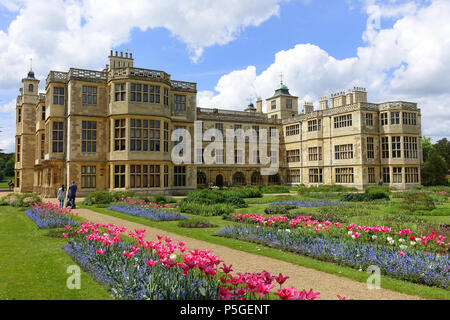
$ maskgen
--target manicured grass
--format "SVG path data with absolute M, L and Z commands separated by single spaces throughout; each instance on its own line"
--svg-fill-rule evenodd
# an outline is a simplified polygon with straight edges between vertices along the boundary
M 108 300 L 112 299 L 106 288 L 93 280 L 85 273 L 81 271 L 81 290 L 68 290 L 66 283 L 71 274 L 67 273 L 67 268 L 75 264 L 72 260 L 61 248 L 67 241 L 66 239 L 53 237 L 49 235 L 55 231 L 37 229 L 36 225 L 26 216 L 23 209 L 3 206 L 0 210 L 0 300 Z
M 3 177 L 5 178 L 1 181 L 0 182 L 0 190 L 9 190 L 9 186 L 8 184 L 10 180 L 14 181 L 14 177 Z
M 284 261 L 336 275 L 346 277 L 361 282 L 366 282 L 369 275 L 367 273 L 355 270 L 351 268 L 339 266 L 335 264 L 319 261 L 306 257 L 281 251 L 252 243 L 243 242 L 238 240 L 219 237 L 215 235 L 217 231 L 227 225 L 233 224 L 231 222 L 225 221 L 220 217 L 204 217 L 218 226 L 217 228 L 205 229 L 187 229 L 178 227 L 178 222 L 154 222 L 144 218 L 136 217 L 124 214 L 103 208 L 90 207 L 79 204 L 80 207 L 84 207 L 96 212 L 134 222 L 142 224 L 147 226 L 212 243 L 254 254 L 265 256 Z M 407 294 L 414 295 L 429 299 L 450 299 L 450 291 L 442 289 L 423 286 L 382 276 L 381 279 L 381 287 L 387 289 Z M 262 205 L 255 205 L 259 208 L 252 207 L 255 214 L 257 209 L 260 210 Z

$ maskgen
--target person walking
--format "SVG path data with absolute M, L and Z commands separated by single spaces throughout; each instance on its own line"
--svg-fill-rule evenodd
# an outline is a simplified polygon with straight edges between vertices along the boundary
M 64 203 L 66 192 L 65 185 L 62 185 L 59 189 L 57 193 L 57 200 L 59 201 L 59 205 L 62 209 L 64 207 Z
M 14 189 L 14 182 L 13 184 L 12 180 L 9 180 L 8 184 L 10 192 L 12 189 Z
M 69 186 L 68 191 L 68 205 L 71 205 L 72 209 L 75 209 L 76 207 L 75 201 L 76 197 L 77 186 L 76 185 L 74 180 L 72 183 L 73 184 Z

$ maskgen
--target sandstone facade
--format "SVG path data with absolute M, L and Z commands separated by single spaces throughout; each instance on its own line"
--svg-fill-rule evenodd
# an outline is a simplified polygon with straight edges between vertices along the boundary
M 78 184 L 80 196 L 96 190 L 134 190 L 139 194 L 183 194 L 198 187 L 217 185 L 223 186 L 253 184 L 303 184 L 307 185 L 340 184 L 360 188 L 380 182 L 401 189 L 419 185 L 422 160 L 421 131 L 421 114 L 415 103 L 404 102 L 368 103 L 366 89 L 358 88 L 321 98 L 319 110 L 314 110 L 313 104 L 306 102 L 299 113 L 298 97 L 290 95 L 288 87 L 281 82 L 274 95 L 266 100 L 267 113 L 263 113 L 261 97 L 244 111 L 235 111 L 199 108 L 196 104 L 196 83 L 171 80 L 170 75 L 162 71 L 135 68 L 132 55 L 111 52 L 108 65 L 102 72 L 72 68 L 67 72 L 50 71 L 45 84 L 45 94 L 38 94 L 39 82 L 31 71 L 25 79 L 17 99 L 15 188 L 17 192 L 36 192 L 53 197 L 61 184 L 69 185 L 73 180 Z M 245 140 L 245 150 L 227 152 L 224 146 L 215 164 L 196 163 L 176 164 L 172 161 L 171 150 L 178 142 L 171 140 L 173 130 L 184 128 L 194 137 L 195 121 L 202 121 L 203 132 L 215 127 L 225 133 L 227 129 L 253 130 L 259 132 L 266 129 L 269 133 L 276 128 L 279 132 L 279 147 L 277 153 L 280 161 L 278 173 L 270 176 L 261 175 L 260 171 L 269 165 L 250 161 L 252 140 Z M 192 160 L 212 142 L 204 141 L 200 146 L 192 143 L 189 150 Z M 234 159 L 236 163 L 226 162 L 227 156 Z M 272 146 L 267 140 L 267 151 Z

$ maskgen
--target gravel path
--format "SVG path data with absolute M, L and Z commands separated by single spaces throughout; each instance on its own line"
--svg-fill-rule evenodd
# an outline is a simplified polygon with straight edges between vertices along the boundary
M 152 241 L 156 240 L 156 234 L 163 234 L 172 238 L 177 241 L 180 240 L 186 242 L 188 247 L 192 249 L 206 249 L 211 250 L 221 258 L 227 265 L 232 264 L 234 272 L 260 272 L 265 269 L 272 274 L 276 275 L 282 273 L 291 277 L 284 286 L 294 286 L 299 289 L 308 289 L 312 288 L 316 291 L 320 292 L 321 299 L 336 300 L 338 295 L 359 300 L 415 300 L 420 299 L 420 297 L 408 295 L 385 289 L 373 290 L 369 290 L 366 284 L 351 280 L 350 279 L 303 267 L 271 258 L 248 253 L 215 244 L 202 241 L 168 232 L 122 219 L 98 213 L 91 210 L 79 208 L 75 210 L 80 216 L 94 223 L 102 223 L 106 224 L 111 223 L 118 225 L 126 226 L 129 230 L 133 230 L 143 228 L 147 230 L 147 235 L 146 240 Z

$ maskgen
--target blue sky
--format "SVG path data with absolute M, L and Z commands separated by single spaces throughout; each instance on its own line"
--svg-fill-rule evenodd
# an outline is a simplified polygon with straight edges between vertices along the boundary
M 234 70 L 244 68 L 249 65 L 255 65 L 257 70 L 262 71 L 272 64 L 274 55 L 279 51 L 291 48 L 299 43 L 311 43 L 319 46 L 338 59 L 354 56 L 358 47 L 363 44 L 361 35 L 365 29 L 367 18 L 360 3 L 351 11 L 346 1 L 317 0 L 307 4 L 301 1 L 293 1 L 280 4 L 280 13 L 279 17 L 274 16 L 257 27 L 249 27 L 242 31 L 237 39 L 225 45 L 216 45 L 207 49 L 199 61 L 195 64 L 191 61 L 184 43 L 171 36 L 169 31 L 163 28 L 143 32 L 137 29 L 132 30 L 132 39 L 129 43 L 118 46 L 115 50 L 124 51 L 129 48 L 134 53 L 136 66 L 154 69 L 161 69 L 171 74 L 174 79 L 197 82 L 199 90 L 213 90 L 219 78 L 223 75 Z M 152 43 L 159 44 L 154 47 Z
M 405 100 L 419 103 L 423 117 L 423 134 L 434 139 L 450 135 L 450 113 L 447 108 L 450 103 L 450 28 L 446 28 L 450 14 L 450 0 L 230 0 L 223 2 L 208 0 L 180 1 L 176 0 L 128 1 L 126 6 L 119 0 L 0 0 L 0 64 L 4 67 L 0 76 L 0 148 L 10 151 L 14 149 L 15 100 L 23 77 L 27 74 L 31 56 L 36 75 L 42 80 L 40 90 L 49 70 L 66 70 L 73 67 L 101 70 L 105 66 L 110 49 L 121 51 L 129 49 L 133 52 L 136 67 L 163 70 L 172 75 L 172 79 L 196 82 L 198 90 L 198 106 L 243 110 L 250 96 L 268 98 L 279 81 L 280 71 L 284 74 L 285 83 L 301 101 L 313 101 L 317 107 L 319 97 L 356 86 L 368 88 L 370 102 Z

